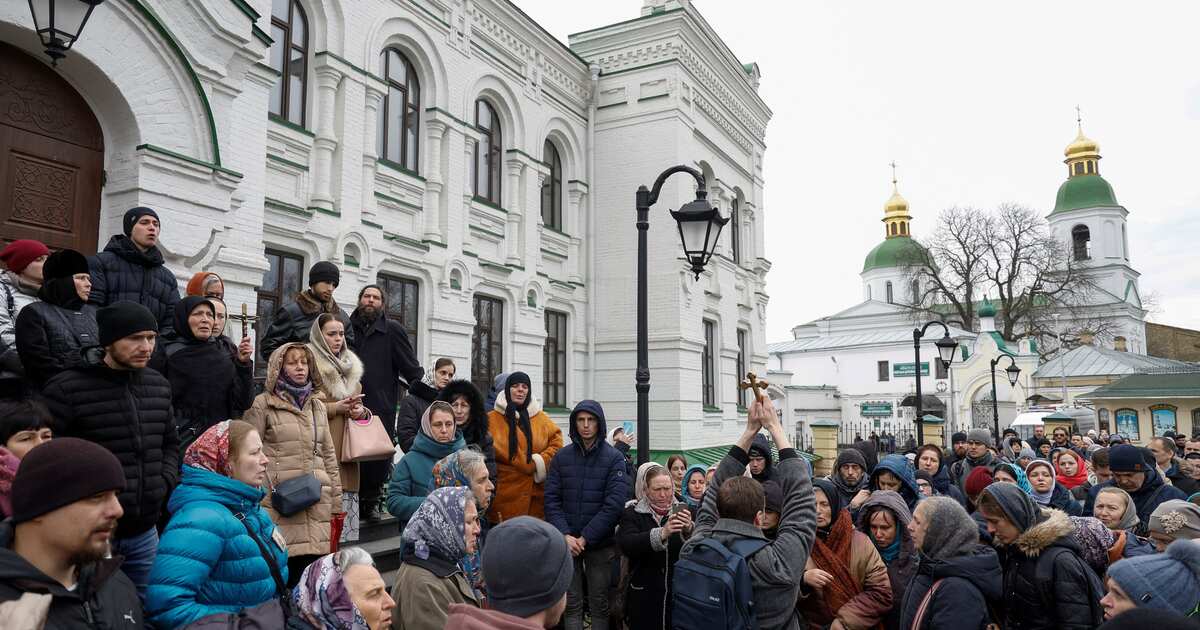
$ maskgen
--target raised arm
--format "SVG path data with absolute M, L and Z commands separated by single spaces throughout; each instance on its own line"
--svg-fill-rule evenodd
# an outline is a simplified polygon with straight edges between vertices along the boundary
M 720 487 L 726 479 L 743 475 L 749 462 L 748 448 L 761 427 L 761 414 L 755 414 L 753 404 L 748 414 L 746 427 L 742 434 L 726 456 L 719 463 L 712 482 L 708 486 L 689 541 L 697 541 L 708 535 L 720 517 L 717 508 L 717 496 Z M 685 546 L 684 553 L 690 551 L 690 546 Z

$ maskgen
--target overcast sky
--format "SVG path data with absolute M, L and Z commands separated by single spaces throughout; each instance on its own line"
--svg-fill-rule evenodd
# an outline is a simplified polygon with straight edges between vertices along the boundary
M 767 129 L 765 212 L 769 274 L 768 342 L 790 339 L 790 327 L 842 310 L 861 301 L 860 273 L 865 254 L 883 238 L 882 205 L 890 194 L 890 161 L 897 161 L 901 192 L 910 202 L 917 238 L 927 235 L 939 210 L 956 205 L 989 208 L 1012 201 L 1050 212 L 1058 186 L 1067 176 L 1062 151 L 1075 135 L 1075 105 L 1082 107 L 1084 133 L 1101 144 L 1101 172 L 1128 211 L 1131 263 L 1141 274 L 1141 293 L 1157 293 L 1161 308 L 1152 321 L 1200 329 L 1200 191 L 1197 156 L 1200 125 L 1200 78 L 1195 29 L 1200 20 L 1200 2 L 1018 1 L 988 4 L 933 0 L 890 2 L 827 0 L 708 0 L 693 3 L 742 61 L 758 61 L 763 75 L 760 92 L 775 114 Z M 517 0 L 520 7 L 557 37 L 638 16 L 642 0 L 582 3 L 557 0 Z

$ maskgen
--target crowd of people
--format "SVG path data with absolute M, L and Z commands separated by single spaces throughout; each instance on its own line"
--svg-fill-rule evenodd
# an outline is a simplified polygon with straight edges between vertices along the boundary
M 364 286 L 348 315 L 334 298 L 341 271 L 323 260 L 310 268 L 307 288 L 269 318 L 256 352 L 246 331 L 231 332 L 221 277 L 199 271 L 180 289 L 157 247 L 162 226 L 152 208 L 133 208 L 103 251 L 90 257 L 27 240 L 13 241 L 0 252 L 0 534 L 0 628 L 276 628 L 328 630 L 534 628 L 893 630 L 1188 627 L 1200 622 L 1200 438 L 1163 434 L 1141 449 L 1116 434 L 1037 430 L 1030 440 L 1007 431 L 998 445 L 984 428 L 953 435 L 949 447 L 876 437 L 841 448 L 827 477 L 815 478 L 809 460 L 795 449 L 769 398 L 752 401 L 742 435 L 716 465 L 690 464 L 682 453 L 634 467 L 631 436 L 592 399 L 577 403 L 564 431 L 546 414 L 527 373 L 497 374 L 490 392 L 481 392 L 445 357 L 423 368 L 404 329 L 385 315 L 389 298 L 379 285 Z M 364 522 L 385 518 L 395 517 L 401 562 L 390 585 L 358 542 Z M 254 381 L 256 359 L 267 366 L 261 388 Z

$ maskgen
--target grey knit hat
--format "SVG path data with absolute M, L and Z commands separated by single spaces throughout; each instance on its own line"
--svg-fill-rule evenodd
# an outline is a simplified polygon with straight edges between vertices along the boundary
M 1174 540 L 1191 540 L 1200 539 L 1200 506 L 1181 499 L 1173 499 L 1161 503 L 1153 512 L 1150 517 L 1148 526 L 1150 531 L 1170 536 Z
M 989 430 L 982 428 L 975 428 L 968 431 L 967 440 L 969 442 L 973 441 L 982 443 L 989 446 L 993 446 L 992 439 L 992 435 Z
M 1139 556 L 1118 561 L 1109 568 L 1107 574 L 1133 601 L 1137 607 L 1170 611 L 1185 616 L 1194 610 L 1200 597 L 1200 547 L 1193 541 L 1177 540 L 1168 547 L 1166 553 Z
M 522 516 L 505 521 L 489 531 L 487 544 L 482 555 L 482 575 L 487 586 L 490 605 L 498 611 L 519 617 L 527 617 L 551 608 L 561 600 L 573 579 L 574 563 L 562 533 L 544 521 L 529 516 Z

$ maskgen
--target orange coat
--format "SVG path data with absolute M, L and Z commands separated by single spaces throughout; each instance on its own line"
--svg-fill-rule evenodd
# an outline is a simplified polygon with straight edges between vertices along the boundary
M 518 428 L 517 452 L 511 460 L 509 455 L 509 430 L 504 412 L 507 407 L 503 391 L 496 398 L 495 407 L 488 415 L 489 432 L 493 438 L 497 468 L 496 492 L 488 512 L 489 522 L 496 524 L 506 519 L 526 515 L 544 519 L 544 483 L 552 458 L 563 445 L 562 431 L 542 410 L 540 402 L 536 399 L 530 400 L 528 408 L 532 432 L 533 462 L 526 462 L 526 440 Z

